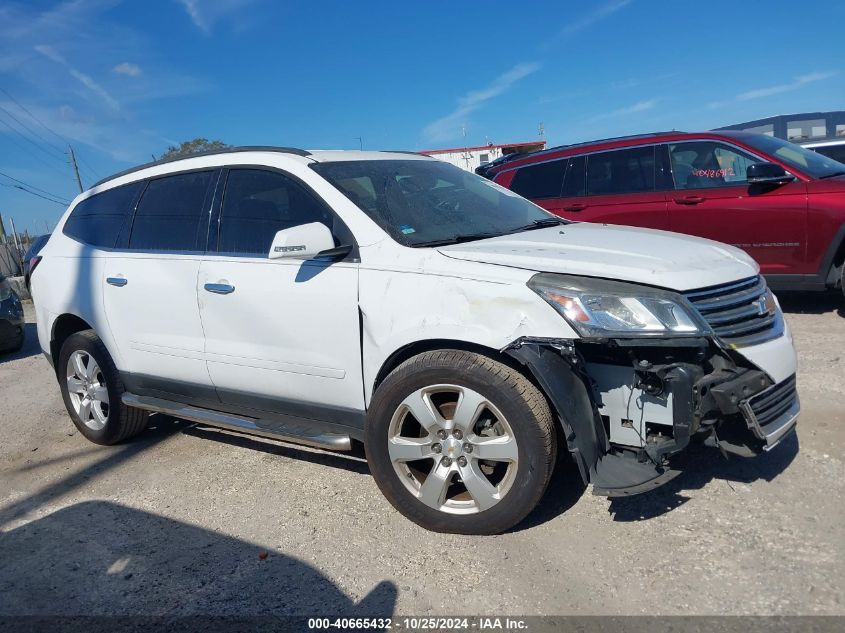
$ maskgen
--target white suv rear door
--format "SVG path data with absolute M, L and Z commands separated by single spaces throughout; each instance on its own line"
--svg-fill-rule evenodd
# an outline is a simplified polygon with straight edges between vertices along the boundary
M 311 222 L 322 222 L 336 231 L 339 221 L 315 193 L 294 178 L 279 171 L 257 167 L 241 167 L 224 171 L 225 189 L 212 223 L 210 249 L 199 270 L 199 308 L 205 336 L 205 355 L 209 373 L 223 404 L 355 426 L 363 408 L 358 301 L 358 263 L 350 257 L 343 261 L 268 259 L 270 246 L 276 231 Z
M 210 209 L 214 190 L 219 174 L 219 170 L 203 170 L 170 175 L 150 180 L 140 198 L 125 243 L 107 257 L 103 272 L 104 304 L 111 331 L 123 359 L 125 378 L 128 390 L 180 395 L 185 399 L 216 400 L 216 393 L 211 385 L 204 357 L 204 338 L 197 300 L 197 279 L 203 252 L 206 247 Z

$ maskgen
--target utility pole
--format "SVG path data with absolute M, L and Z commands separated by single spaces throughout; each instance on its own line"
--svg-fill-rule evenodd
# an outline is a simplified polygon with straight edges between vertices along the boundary
M 359 147 L 362 152 L 363 150 L 363 141 L 362 137 L 358 136 L 360 137 L 354 137 L 355 139 L 359 140 Z
M 81 180 L 78 167 L 75 156 L 74 151 L 71 145 L 68 145 L 71 162 L 80 191 L 81 194 L 84 190 Z

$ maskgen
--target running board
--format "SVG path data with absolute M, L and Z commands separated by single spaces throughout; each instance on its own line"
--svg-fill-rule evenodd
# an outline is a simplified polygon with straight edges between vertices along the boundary
M 178 418 L 219 428 L 319 448 L 337 451 L 351 451 L 351 439 L 349 435 L 319 432 L 309 424 L 308 420 L 300 419 L 286 423 L 232 415 L 227 413 L 205 409 L 149 396 L 139 396 L 126 392 L 121 398 L 124 405 L 154 412 L 166 414 Z

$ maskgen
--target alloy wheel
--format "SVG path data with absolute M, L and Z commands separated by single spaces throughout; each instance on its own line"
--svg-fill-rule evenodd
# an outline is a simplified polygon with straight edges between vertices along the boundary
M 82 350 L 72 352 L 68 360 L 66 371 L 66 377 L 69 397 L 74 410 L 84 424 L 89 428 L 96 431 L 103 429 L 108 421 L 109 409 L 109 397 L 103 374 L 95 358 L 87 352 Z
M 512 428 L 504 416 L 486 397 L 471 389 L 456 385 L 442 384 L 422 388 L 408 395 L 396 409 L 389 428 L 388 452 L 395 471 L 408 490 L 429 507 L 451 514 L 470 514 L 484 511 L 501 502 L 513 483 L 518 465 L 518 447 Z

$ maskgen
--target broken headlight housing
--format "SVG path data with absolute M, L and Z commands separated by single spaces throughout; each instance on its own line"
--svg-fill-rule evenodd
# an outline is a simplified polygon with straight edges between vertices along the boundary
M 540 273 L 530 279 L 527 285 L 561 314 L 582 337 L 681 336 L 701 336 L 709 332 L 709 327 L 679 294 L 621 282 L 546 273 Z

